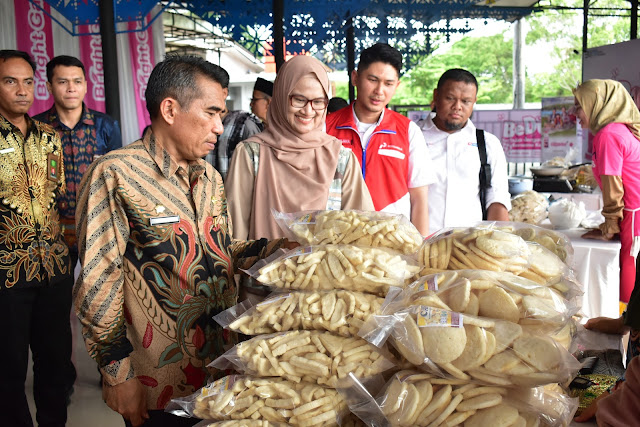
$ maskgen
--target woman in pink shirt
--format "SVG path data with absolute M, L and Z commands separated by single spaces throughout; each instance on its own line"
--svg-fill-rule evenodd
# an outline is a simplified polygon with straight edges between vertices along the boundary
M 605 221 L 599 229 L 588 232 L 583 237 L 609 240 L 619 233 L 621 243 L 620 266 L 620 300 L 629 304 L 624 314 L 617 319 L 601 317 L 591 319 L 585 324 L 586 328 L 608 333 L 621 335 L 630 330 L 627 359 L 640 355 L 640 285 L 634 289 L 635 284 L 640 278 L 636 278 L 636 260 L 640 246 L 640 112 L 628 92 L 619 82 L 611 80 L 589 80 L 574 90 L 576 116 L 580 121 L 583 128 L 588 128 L 594 135 L 593 173 L 602 191 L 604 204 L 602 211 Z M 618 425 L 622 425 L 622 418 L 629 416 L 635 420 L 638 414 L 637 407 L 627 413 L 620 413 L 610 405 L 606 409 L 603 400 L 603 410 L 600 414 L 600 406 L 595 403 L 574 420 L 581 422 L 586 421 L 595 415 L 597 410 L 598 425 L 617 425 L 604 423 L 604 419 L 612 414 L 618 417 Z M 611 404 L 619 401 L 618 397 L 606 400 Z M 636 368 L 639 360 L 635 360 Z
M 620 264 L 621 268 L 620 300 L 627 303 L 634 286 L 636 272 L 635 260 L 640 250 L 640 195 L 640 113 L 626 89 L 619 82 L 611 80 L 591 80 L 584 83 L 574 90 L 577 117 L 580 121 L 583 128 L 588 128 L 594 135 L 593 173 L 602 190 L 604 203 L 602 213 L 605 219 L 599 230 L 590 231 L 583 237 L 592 238 L 611 239 L 616 234 L 620 234 L 621 246 Z
M 620 301 L 627 303 L 633 290 L 636 273 L 635 259 L 640 249 L 640 114 L 630 95 L 621 83 L 613 80 L 591 80 L 584 83 L 574 90 L 576 115 L 583 128 L 588 128 L 594 135 L 593 173 L 602 191 L 604 204 L 602 211 L 605 221 L 598 230 L 591 231 L 582 237 L 590 238 L 610 239 L 619 234 L 621 242 L 620 264 L 621 268 Z

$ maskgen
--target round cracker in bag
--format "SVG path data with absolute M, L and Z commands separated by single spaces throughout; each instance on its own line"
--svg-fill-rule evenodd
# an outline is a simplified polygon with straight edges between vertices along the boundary
M 458 358 L 464 350 L 467 342 L 465 328 L 446 326 L 430 326 L 421 329 L 425 355 L 435 363 L 448 363 Z

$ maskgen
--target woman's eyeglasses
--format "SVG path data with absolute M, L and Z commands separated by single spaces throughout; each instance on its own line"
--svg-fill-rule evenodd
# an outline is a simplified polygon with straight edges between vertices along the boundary
M 310 102 L 313 110 L 323 110 L 327 108 L 328 103 L 328 99 L 324 98 L 308 99 L 305 97 L 298 95 L 290 95 L 289 97 L 291 106 L 295 108 L 305 108 Z

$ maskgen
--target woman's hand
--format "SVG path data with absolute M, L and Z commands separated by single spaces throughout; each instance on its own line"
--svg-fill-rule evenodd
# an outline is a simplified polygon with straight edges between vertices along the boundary
M 626 328 L 624 324 L 624 320 L 622 316 L 621 317 L 614 319 L 606 317 L 598 317 L 589 319 L 584 326 L 586 329 L 609 334 L 619 334 L 621 335 L 626 332 Z
M 605 233 L 603 234 L 601 230 L 597 229 L 593 229 L 582 235 L 581 237 L 587 239 L 591 239 L 607 241 L 613 239 L 615 235 L 612 233 Z

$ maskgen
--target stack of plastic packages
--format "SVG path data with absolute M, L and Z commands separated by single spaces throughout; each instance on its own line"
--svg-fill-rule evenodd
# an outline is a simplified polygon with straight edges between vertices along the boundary
M 371 316 L 359 334 L 374 345 L 382 345 L 388 341 L 406 359 L 402 369 L 382 387 L 372 387 L 357 379 L 349 378 L 348 385 L 340 384 L 351 410 L 370 425 L 426 426 L 431 425 L 499 426 L 560 425 L 569 423 L 578 403 L 567 396 L 559 385 L 568 383 L 580 368 L 580 364 L 567 350 L 571 342 L 572 316 L 579 310 L 578 297 L 582 293 L 570 269 L 555 253 L 561 254 L 565 260 L 573 253 L 567 240 L 558 235 L 554 241 L 558 248 L 553 252 L 533 240 L 535 236 L 555 238 L 542 230 L 503 223 L 498 227 L 484 224 L 473 228 L 443 230 L 425 242 L 419 253 L 423 273 L 429 273 L 407 287 L 390 290 L 377 315 Z
M 258 422 L 303 426 L 351 425 L 356 417 L 350 418 L 347 405 L 335 388 L 340 380 L 350 375 L 361 380 L 395 368 L 398 362 L 385 346 L 377 347 L 357 336 L 360 327 L 374 314 L 378 312 L 388 290 L 401 288 L 414 281 L 420 269 L 415 255 L 423 241 L 416 229 L 402 217 L 373 212 L 339 211 L 320 211 L 295 214 L 277 214 L 280 224 L 289 233 L 289 238 L 300 243 L 300 247 L 259 263 L 247 272 L 262 284 L 272 288 L 275 292 L 261 302 L 246 301 L 216 316 L 215 320 L 224 327 L 253 337 L 237 345 L 210 364 L 217 369 L 231 369 L 241 374 L 225 377 L 209 385 L 191 397 L 173 400 L 170 410 L 205 419 L 218 421 L 231 420 L 248 426 Z

